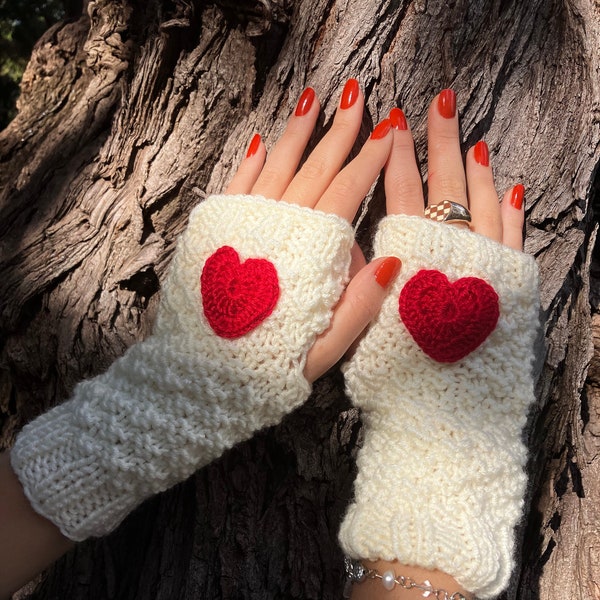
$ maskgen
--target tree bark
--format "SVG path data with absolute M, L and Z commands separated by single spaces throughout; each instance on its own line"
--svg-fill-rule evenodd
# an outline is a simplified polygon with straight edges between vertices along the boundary
M 542 319 L 537 372 L 537 403 L 530 419 L 531 488 L 520 548 L 521 561 L 506 599 L 600 598 L 600 441 L 600 267 L 594 241 L 600 204 L 598 170 L 600 154 L 600 9 L 593 0 L 379 0 L 244 0 L 148 2 L 88 0 L 80 19 L 56 25 L 38 42 L 23 80 L 18 116 L 0 136 L 0 442 L 9 448 L 22 424 L 66 398 L 77 381 L 100 372 L 151 329 L 166 268 L 190 210 L 205 194 L 220 191 L 233 173 L 253 132 L 259 131 L 270 148 L 279 135 L 304 86 L 315 87 L 323 108 L 312 146 L 330 125 L 344 81 L 357 76 L 367 97 L 363 127 L 354 149 L 360 148 L 372 127 L 396 104 L 408 115 L 426 178 L 426 112 L 430 100 L 443 86 L 455 88 L 465 149 L 484 137 L 490 147 L 497 183 L 502 191 L 519 180 L 527 186 L 527 251 L 535 255 L 541 271 Z M 337 528 L 352 490 L 355 448 L 361 443 L 360 420 L 344 396 L 342 376 L 335 370 L 317 384 L 309 402 L 275 427 L 240 445 L 184 483 L 144 504 L 108 538 L 83 543 L 17 597 L 43 599 L 144 598 L 341 598 L 343 560 L 336 542 Z M 367 252 L 375 225 L 384 212 L 383 186 L 377 185 L 367 200 L 358 237 Z

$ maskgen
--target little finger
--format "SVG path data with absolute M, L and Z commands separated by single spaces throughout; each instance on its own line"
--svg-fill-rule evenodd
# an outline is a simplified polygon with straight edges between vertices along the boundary
M 518 184 L 504 194 L 501 208 L 503 231 L 502 243 L 507 246 L 515 250 L 522 251 L 523 247 L 524 203 L 524 185 Z

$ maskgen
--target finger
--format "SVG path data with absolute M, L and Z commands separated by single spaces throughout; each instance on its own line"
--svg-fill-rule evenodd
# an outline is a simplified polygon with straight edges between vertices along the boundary
M 489 159 L 489 151 L 487 145 L 484 141 L 480 141 L 467 153 L 466 162 L 466 171 L 469 207 L 472 217 L 472 230 L 490 238 L 495 241 L 502 242 L 502 221 L 499 202 L 494 183 L 493 174 Z
M 318 210 L 337 215 L 348 220 L 352 221 L 360 205 L 383 168 L 389 156 L 392 144 L 391 125 L 390 120 L 386 119 L 377 125 L 358 155 L 336 176 L 315 206 Z
M 512 189 L 507 191 L 504 196 L 502 201 L 501 210 L 503 229 L 502 243 L 515 250 L 522 251 L 523 247 L 524 204 L 524 187 L 520 184 L 516 184 Z
M 365 267 L 352 279 L 336 308 L 329 328 L 317 338 L 316 342 L 308 353 L 304 371 L 304 375 L 308 381 L 312 382 L 322 375 L 341 358 L 378 312 L 387 294 L 388 288 L 400 271 L 401 263 L 399 259 L 394 257 L 379 258 Z
M 253 137 L 249 145 L 246 155 L 233 178 L 225 191 L 226 194 L 249 194 L 259 175 L 265 161 L 266 153 L 266 149 L 260 135 L 257 132 Z
M 465 176 L 460 148 L 458 119 L 456 111 L 456 97 L 453 90 L 446 89 L 436 96 L 430 106 L 428 114 L 428 205 L 432 206 L 447 200 L 467 206 L 467 200 Z
M 355 241 L 351 249 L 351 259 L 349 271 L 349 275 L 350 279 L 354 278 L 354 277 L 360 270 L 366 266 L 366 260 L 362 251 L 360 247 L 356 241 Z
M 356 80 L 351 78 L 346 84 L 332 126 L 307 159 L 282 196 L 285 201 L 313 208 L 339 171 L 351 150 L 354 144 L 361 125 L 364 98 Z
M 251 192 L 268 198 L 280 199 L 294 176 L 312 133 L 319 114 L 319 103 L 313 89 L 309 87 L 305 89 L 298 102 L 294 113 L 290 118 L 283 134 L 271 151 L 261 172 Z
M 423 185 L 416 161 L 413 138 L 405 117 L 403 111 L 398 108 L 393 108 L 389 116 L 393 130 L 393 143 L 391 152 L 385 167 L 385 189 L 387 214 L 400 214 L 422 216 L 424 208 Z

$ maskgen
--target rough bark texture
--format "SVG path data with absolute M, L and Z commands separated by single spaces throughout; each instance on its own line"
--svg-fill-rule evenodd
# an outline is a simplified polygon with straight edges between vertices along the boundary
M 220 190 L 233 172 L 253 132 L 259 130 L 269 146 L 277 139 L 304 86 L 315 87 L 324 109 L 315 140 L 327 129 L 346 78 L 358 76 L 368 99 L 360 145 L 370 129 L 395 104 L 406 109 L 425 166 L 427 102 L 444 86 L 457 91 L 465 148 L 486 137 L 500 189 L 520 180 L 527 188 L 527 251 L 537 256 L 542 275 L 543 331 L 539 344 L 538 399 L 529 436 L 532 449 L 530 510 L 523 529 L 522 564 L 506 597 L 523 599 L 600 598 L 600 315 L 600 282 L 594 249 L 600 185 L 595 181 L 600 155 L 600 6 L 591 0 L 379 0 L 247 0 L 240 2 L 89 0 L 79 20 L 54 26 L 38 43 L 23 81 L 19 115 L 0 137 L 0 440 L 7 448 L 24 422 L 67 397 L 76 381 L 99 372 L 150 329 L 175 240 L 192 206 L 206 193 Z M 340 598 L 342 587 L 342 560 L 335 533 L 352 488 L 354 450 L 361 438 L 359 418 L 344 397 L 342 377 L 336 372 L 319 382 L 309 402 L 274 429 L 262 432 L 183 484 L 143 505 L 110 538 L 84 543 L 18 596 L 37 599 Z M 382 189 L 377 186 L 359 233 L 365 249 L 383 209 Z

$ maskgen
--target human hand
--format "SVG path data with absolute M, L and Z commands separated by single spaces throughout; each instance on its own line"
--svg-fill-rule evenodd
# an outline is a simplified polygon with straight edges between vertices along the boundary
M 298 167 L 316 123 L 319 112 L 319 103 L 314 91 L 309 87 L 303 93 L 284 133 L 267 157 L 265 145 L 257 133 L 253 138 L 245 158 L 227 189 L 226 194 L 253 194 L 302 206 L 339 216 L 351 223 L 361 203 L 386 163 L 392 146 L 391 123 L 387 118 L 378 125 L 359 153 L 346 167 L 342 167 L 355 142 L 362 120 L 364 98 L 357 81 L 352 79 L 347 82 L 331 128 L 315 148 L 298 171 Z M 387 292 L 387 288 L 400 269 L 400 261 L 395 257 L 382 257 L 365 266 L 365 260 L 358 246 L 354 242 L 350 270 L 352 279 L 334 310 L 330 326 L 318 336 L 307 355 L 304 375 L 309 382 L 313 382 L 339 360 L 378 312 Z M 305 241 L 310 243 L 310 234 Z
M 264 146 L 258 140 L 228 189 L 228 195 L 210 197 L 195 208 L 180 239 L 162 293 L 153 335 L 131 348 L 104 373 L 77 386 L 71 399 L 24 427 L 11 453 L 11 464 L 35 510 L 58 526 L 65 536 L 76 541 L 109 533 L 142 500 L 177 483 L 260 429 L 276 424 L 310 395 L 310 383 L 342 354 L 384 297 L 384 288 L 397 270 L 399 259 L 381 260 L 360 271 L 338 304 L 347 278 L 354 237 L 350 221 L 388 156 L 392 141 L 389 121 L 378 126 L 357 157 L 340 171 L 360 127 L 363 99 L 355 81 L 347 84 L 333 126 L 300 170 L 294 174 L 317 116 L 318 103 L 301 102 L 305 114 L 293 116 L 284 135 L 266 163 Z M 353 306 L 359 306 L 360 318 L 351 319 Z M 265 200 L 259 193 L 284 201 Z
M 386 169 L 385 182 L 388 216 L 380 223 L 374 245 L 375 256 L 392 254 L 402 259 L 403 267 L 379 314 L 345 369 L 347 388 L 354 404 L 360 407 L 366 436 L 357 458 L 358 473 L 355 485 L 355 497 L 341 527 L 340 542 L 348 556 L 365 559 L 367 566 L 388 573 L 385 581 L 395 592 L 385 598 L 413 597 L 393 577 L 403 575 L 418 583 L 430 582 L 429 593 L 439 589 L 486 598 L 496 595 L 506 586 L 514 561 L 514 528 L 521 514 L 525 484 L 524 466 L 527 452 L 520 438 L 533 395 L 531 368 L 538 313 L 537 272 L 533 259 L 522 254 L 523 188 L 518 185 L 504 195 L 501 207 L 498 203 L 486 145 L 479 143 L 466 154 L 466 172 L 462 163 L 454 94 L 447 89 L 433 100 L 428 114 L 428 198 L 430 206 L 448 200 L 470 207 L 473 232 L 460 225 L 455 227 L 423 218 L 423 190 L 414 154 L 412 137 L 401 112 L 393 110 L 390 116 L 395 127 L 393 148 Z M 372 580 L 354 587 L 353 599 L 376 598 L 386 592 L 380 581 Z
M 469 209 L 472 217 L 471 230 L 515 250 L 523 250 L 524 198 L 524 188 L 520 183 L 506 191 L 500 204 L 494 181 L 487 144 L 482 140 L 468 150 L 464 167 L 460 145 L 458 116 L 456 112 L 456 97 L 452 90 L 448 89 L 441 92 L 430 105 L 428 116 L 428 205 L 435 205 L 447 200 L 457 203 Z M 388 215 L 400 214 L 422 216 L 425 204 L 423 186 L 414 151 L 414 140 L 403 112 L 398 107 L 389 112 L 394 131 L 393 149 L 386 167 L 385 188 Z
M 318 103 L 311 89 L 304 93 L 283 137 L 265 163 L 265 147 L 257 136 L 223 200 L 212 198 L 192 213 L 164 287 L 154 335 L 132 349 L 107 372 L 78 386 L 72 399 L 29 424 L 19 436 L 10 458 L 0 455 L 0 479 L 6 488 L 4 514 L 0 522 L 21 543 L 11 545 L 2 556 L 9 570 L 0 580 L 0 596 L 5 596 L 69 548 L 73 541 L 108 533 L 144 498 L 184 478 L 257 429 L 273 423 L 308 396 L 310 383 L 336 361 L 380 306 L 386 287 L 399 268 L 398 258 L 380 259 L 356 273 L 331 318 L 332 310 L 345 283 L 354 236 L 349 222 L 386 160 L 392 142 L 389 121 L 380 125 L 354 161 L 340 171 L 361 124 L 363 97 L 355 81 L 348 82 L 332 128 L 297 175 L 296 169 L 318 115 Z M 234 244 L 252 256 L 266 252 L 278 265 L 283 297 L 281 314 L 252 315 L 249 323 L 243 319 L 203 322 L 199 279 L 204 280 L 207 255 L 223 244 Z M 246 193 L 260 194 L 297 205 L 294 209 L 269 201 L 239 196 Z M 364 260 L 355 247 L 350 273 L 358 271 Z M 298 252 L 286 252 L 287 245 L 310 257 L 307 264 L 298 263 Z M 224 282 L 218 269 L 209 278 L 208 286 Z M 263 332 L 247 343 L 264 318 Z M 292 335 L 286 337 L 286 322 L 290 320 Z M 298 279 L 305 279 L 300 290 L 293 287 Z M 260 229 L 271 224 L 277 231 Z

